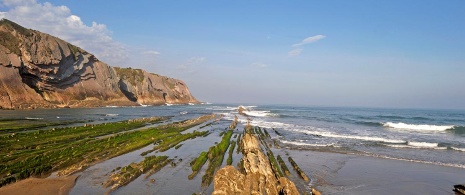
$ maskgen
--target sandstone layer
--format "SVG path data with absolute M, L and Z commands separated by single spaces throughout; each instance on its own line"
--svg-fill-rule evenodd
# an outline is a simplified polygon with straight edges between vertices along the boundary
M 286 178 L 275 175 L 267 158 L 260 149 L 260 142 L 257 137 L 246 132 L 242 139 L 241 144 L 243 156 L 242 160 L 244 169 L 242 173 L 234 168 L 233 166 L 227 166 L 217 171 L 214 180 L 214 190 L 213 195 L 240 194 L 267 194 L 271 195 L 284 194 L 300 194 L 293 182 Z
M 151 73 L 138 69 L 112 67 L 99 60 L 93 55 L 82 49 L 53 36 L 37 31 L 22 27 L 17 24 L 6 19 L 1 19 L 0 25 L 0 109 L 7 109 L 77 107 L 114 106 L 149 105 L 199 103 L 191 94 L 183 81 Z

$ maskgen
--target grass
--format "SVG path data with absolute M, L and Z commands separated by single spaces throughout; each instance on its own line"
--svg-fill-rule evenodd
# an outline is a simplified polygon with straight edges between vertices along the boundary
M 237 137 L 236 143 L 238 144 L 236 153 L 239 153 L 241 150 L 241 140 L 242 134 L 239 134 L 238 139 Z
M 52 122 L 39 120 L 17 119 L 1 119 L 0 122 L 0 135 L 6 134 L 9 133 L 16 133 L 27 130 L 27 131 L 34 130 L 47 127 L 50 127 L 62 125 L 68 125 L 77 123 L 81 123 L 84 121 L 74 121 Z
M 206 162 L 208 159 L 209 163 L 205 173 L 202 177 L 202 187 L 206 187 L 210 185 L 212 181 L 215 172 L 222 164 L 226 151 L 230 145 L 230 140 L 232 136 L 233 132 L 234 127 L 224 133 L 221 141 L 214 146 L 210 147 L 208 152 L 203 152 L 194 160 L 190 163 L 193 173 L 188 176 L 189 179 L 193 179 L 197 174 L 198 172 Z M 230 155 L 232 156 L 232 151 L 235 149 L 232 147 L 229 151 Z M 237 119 L 231 123 L 237 123 Z M 231 128 L 234 125 L 230 125 Z M 232 162 L 232 157 L 231 158 L 231 164 Z
M 266 137 L 271 138 L 271 137 L 267 130 L 265 129 L 263 129 L 264 133 L 265 133 Z
M 208 159 L 208 152 L 202 152 L 199 156 L 190 163 L 193 173 L 191 173 L 188 177 L 189 180 L 193 179 L 197 174 L 200 169 L 201 169 Z
M 175 135 L 161 139 L 159 145 L 155 146 L 153 150 L 157 150 L 161 152 L 165 151 L 173 147 L 186 140 L 191 139 L 202 136 L 202 137 L 208 135 L 209 132 L 207 131 L 203 131 L 199 132 L 195 131 L 192 133 L 181 134 L 179 131 Z
M 139 69 L 125 68 L 114 67 L 114 69 L 118 75 L 119 76 L 124 80 L 126 80 L 134 86 L 136 86 L 136 85 L 144 80 L 144 77 L 143 70 Z
M 179 144 L 175 146 L 175 148 L 176 150 L 180 148 L 183 144 Z
M 309 179 L 306 175 L 295 162 L 290 156 L 288 159 L 290 163 L 291 163 L 295 170 L 302 179 L 306 181 L 309 181 Z
M 283 177 L 284 176 L 282 172 L 279 167 L 278 162 L 277 162 L 275 157 L 274 156 L 273 152 L 268 148 L 267 149 L 267 155 L 272 169 L 275 174 L 276 175 L 280 177 Z
M 229 148 L 229 155 L 227 161 L 227 165 L 232 165 L 233 158 L 232 157 L 234 149 L 236 145 L 236 142 L 232 141 Z
M 120 171 L 111 175 L 109 179 L 103 185 L 104 187 L 108 187 L 112 186 L 111 191 L 115 190 L 120 187 L 126 185 L 141 175 L 141 174 L 146 173 L 150 170 L 150 172 L 146 178 L 168 164 L 173 159 L 168 159 L 168 156 L 148 156 L 142 161 L 138 163 L 133 163 L 120 169 Z
M 277 160 L 280 166 L 282 171 L 283 171 L 285 175 L 290 176 L 290 172 L 288 168 L 283 160 L 279 154 L 277 157 Z
M 71 127 L 20 133 L 13 135 L 6 135 L 0 136 L 0 171 L 0 186 L 32 176 L 38 176 L 48 174 L 54 171 L 60 171 L 59 175 L 67 175 L 80 170 L 92 163 L 124 154 L 143 147 L 163 138 L 178 134 L 180 132 L 188 129 L 193 126 L 200 124 L 214 117 L 214 115 L 208 115 L 189 120 L 136 131 L 126 132 L 125 131 L 142 127 L 150 123 L 160 122 L 161 118 L 153 118 L 132 120 L 94 125 L 88 125 L 77 127 Z M 99 138 L 100 136 L 115 134 L 106 138 Z
M 202 178 L 202 186 L 205 187 L 210 185 L 213 179 L 214 173 L 222 164 L 224 157 L 224 155 L 230 143 L 230 139 L 232 135 L 233 131 L 229 130 L 223 137 L 221 142 L 219 143 L 215 146 L 210 147 L 208 154 L 208 156 L 209 164 L 205 174 Z

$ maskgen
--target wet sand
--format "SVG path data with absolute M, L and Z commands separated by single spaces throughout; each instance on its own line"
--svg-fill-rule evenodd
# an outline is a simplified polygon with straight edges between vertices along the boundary
M 32 195 L 53 195 L 51 194 L 62 195 L 69 194 L 70 191 L 74 186 L 78 176 L 67 176 L 69 177 L 55 178 L 44 178 L 46 179 L 38 178 L 29 178 L 0 188 L 0 194 L 5 195 L 21 195 L 25 194 Z
M 288 150 L 289 153 L 304 171 L 314 179 L 311 184 L 324 194 L 380 194 L 378 195 L 389 194 L 455 194 L 452 190 L 454 184 L 465 183 L 465 169 L 460 168 L 395 160 L 355 155 L 307 151 L 302 151 Z

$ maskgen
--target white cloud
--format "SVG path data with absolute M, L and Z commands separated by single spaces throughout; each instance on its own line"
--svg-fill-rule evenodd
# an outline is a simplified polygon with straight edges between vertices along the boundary
M 180 65 L 175 68 L 179 70 L 185 70 L 183 71 L 188 70 L 189 70 L 189 67 L 187 65 L 183 64 L 184 65 Z
M 193 57 L 188 60 L 188 64 L 195 64 L 204 62 L 206 59 L 205 57 Z
M 35 0 L 3 0 L 2 5 L 9 10 L 0 14 L 0 17 L 9 19 L 25 27 L 41 31 L 60 38 L 84 49 L 93 54 L 98 58 L 112 65 L 123 65 L 128 59 L 127 48 L 122 44 L 113 40 L 111 37 L 111 33 L 104 24 L 99 24 L 93 21 L 91 25 L 84 24 L 80 17 L 72 14 L 70 9 L 65 6 L 56 6 L 48 2 L 43 3 L 39 3 Z
M 23 5 L 33 4 L 36 3 L 36 0 L 3 0 L 3 5 L 8 6 Z
M 291 46 L 295 47 L 298 47 L 308 44 L 318 41 L 325 38 L 327 36 L 321 35 L 317 35 L 309 37 L 308 37 L 303 40 L 299 43 L 297 43 Z
M 180 71 L 187 73 L 195 73 L 197 68 L 195 68 L 192 66 L 199 65 L 205 61 L 206 61 L 206 58 L 204 57 L 193 57 L 185 61 L 187 62 L 176 67 L 177 70 Z
M 268 67 L 268 64 L 267 64 L 260 62 L 255 62 L 250 65 L 256 67 L 260 68 L 264 68 Z
M 159 55 L 160 53 L 161 52 L 150 50 L 148 51 L 143 52 L 143 54 L 150 55 Z
M 288 55 L 291 56 L 296 56 L 300 55 L 303 50 L 304 49 L 298 48 L 296 48 L 288 52 Z

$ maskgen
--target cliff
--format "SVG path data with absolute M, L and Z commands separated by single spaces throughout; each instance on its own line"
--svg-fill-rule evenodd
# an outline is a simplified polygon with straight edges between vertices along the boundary
M 7 109 L 77 107 L 116 106 L 147 105 L 176 104 L 198 103 L 198 102 L 191 94 L 183 81 L 154 74 L 138 69 L 112 67 L 98 60 L 95 56 L 80 48 L 50 35 L 23 27 L 6 19 L 1 19 L 0 25 L 0 109 Z

